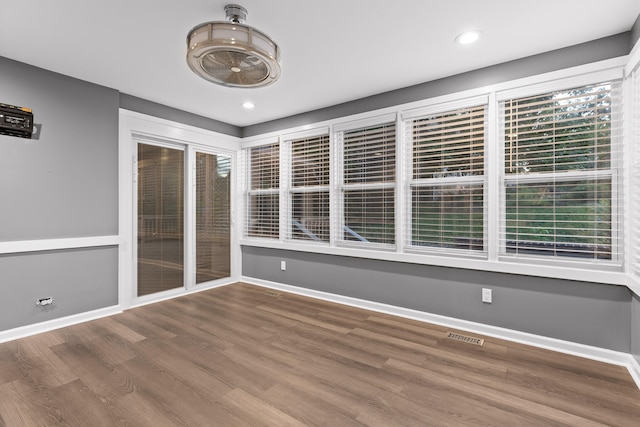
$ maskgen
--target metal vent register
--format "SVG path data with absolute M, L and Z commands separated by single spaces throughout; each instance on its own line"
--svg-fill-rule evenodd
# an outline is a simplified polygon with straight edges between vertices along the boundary
M 262 293 L 268 296 L 276 297 L 281 296 L 281 294 L 275 291 L 267 290 Z
M 471 344 L 482 346 L 484 342 L 484 340 L 479 338 L 467 336 L 451 332 L 447 332 L 447 338 L 453 339 L 458 341 L 465 342 Z

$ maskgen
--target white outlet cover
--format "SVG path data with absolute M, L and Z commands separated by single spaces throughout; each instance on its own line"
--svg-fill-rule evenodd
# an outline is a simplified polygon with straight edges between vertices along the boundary
M 488 288 L 483 288 L 482 291 L 482 302 L 487 303 L 492 303 L 492 290 Z
M 280 267 L 282 271 L 286 271 L 286 261 L 282 260 L 284 261 L 281 261 L 281 265 Z

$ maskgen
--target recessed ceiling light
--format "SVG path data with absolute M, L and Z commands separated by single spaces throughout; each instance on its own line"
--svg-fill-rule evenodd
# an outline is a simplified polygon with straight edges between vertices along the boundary
M 473 43 L 477 41 L 480 37 L 481 33 L 479 30 L 470 30 L 472 31 L 467 31 L 460 34 L 455 39 L 456 43 L 464 45 Z
M 252 109 L 256 106 L 255 105 L 253 102 L 249 101 L 246 101 L 241 105 L 246 109 Z

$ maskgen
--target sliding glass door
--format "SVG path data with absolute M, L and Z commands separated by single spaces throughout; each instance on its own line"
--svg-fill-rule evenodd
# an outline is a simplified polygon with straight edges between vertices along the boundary
M 184 286 L 184 150 L 146 144 L 138 144 L 138 254 L 137 295 L 141 296 Z
M 231 157 L 219 154 L 197 151 L 187 147 L 160 145 L 138 142 L 137 150 L 137 297 L 193 286 L 230 276 L 231 174 Z M 191 176 L 185 171 L 194 171 Z
M 230 200 L 231 158 L 226 156 L 196 152 L 195 203 L 195 258 L 196 264 L 195 283 L 198 284 L 230 276 L 230 229 L 231 209 Z

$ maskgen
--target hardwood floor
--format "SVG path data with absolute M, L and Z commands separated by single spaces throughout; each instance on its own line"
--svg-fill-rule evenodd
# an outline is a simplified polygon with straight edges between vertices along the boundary
M 264 288 L 240 283 L 130 310 L 125 313 L 0 345 L 0 426 L 291 426 L 312 425 L 335 426 L 546 426 L 640 426 L 640 393 L 625 368 L 486 337 L 483 347 L 446 338 L 447 328 L 284 293 L 274 296 Z

